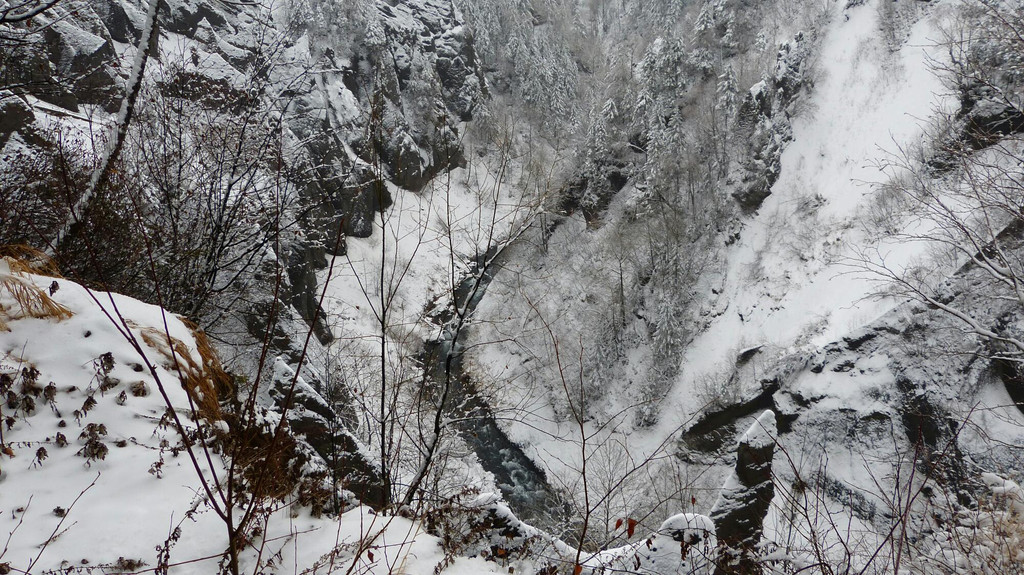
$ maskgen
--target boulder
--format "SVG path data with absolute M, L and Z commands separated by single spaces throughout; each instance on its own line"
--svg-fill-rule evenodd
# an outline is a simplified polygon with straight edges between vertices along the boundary
M 122 0 L 100 0 L 93 5 L 93 9 L 104 25 L 111 38 L 117 42 L 133 44 L 137 43 L 141 33 L 140 23 L 144 17 L 133 5 L 127 4 Z
M 34 38 L 33 41 L 17 46 L 4 53 L 0 53 L 0 74 L 3 78 L 5 87 L 16 94 L 29 94 L 49 103 L 67 110 L 78 111 L 78 98 L 58 78 L 57 69 L 47 57 L 47 48 Z
M 392 204 L 392 197 L 385 183 L 373 174 L 371 169 L 363 165 L 354 169 L 352 174 L 341 182 L 334 179 L 321 179 L 312 181 L 307 185 L 304 193 L 309 204 L 306 216 L 303 221 L 311 234 L 318 239 L 327 253 L 336 256 L 345 254 L 346 244 L 343 238 L 337 237 L 340 230 L 344 236 L 366 238 L 372 234 L 376 215 Z
M 222 27 L 227 25 L 228 21 L 225 15 L 221 11 L 214 7 L 214 3 L 204 0 L 163 0 L 160 5 L 159 21 L 162 27 L 170 31 L 187 36 L 192 36 L 202 20 L 206 20 L 215 27 Z
M 979 149 L 992 145 L 1005 136 L 1024 132 L 1024 111 L 1008 102 L 989 98 L 985 98 L 973 104 L 966 114 L 966 123 L 964 131 L 964 138 L 971 147 Z
M 291 247 L 287 259 L 287 272 L 289 280 L 289 290 L 290 302 L 305 322 L 311 326 L 317 339 L 325 345 L 333 339 L 333 335 L 326 323 L 327 315 L 320 305 L 320 292 L 316 272 L 326 266 L 324 249 L 317 245 L 302 243 Z
M 35 118 L 31 108 L 23 100 L 7 90 L 2 90 L 0 94 L 0 149 L 4 146 L 12 134 L 20 131 L 34 122 Z
M 374 220 L 377 214 L 392 204 L 392 198 L 384 182 L 374 179 L 351 188 L 347 188 L 342 204 L 342 210 L 345 215 L 344 228 L 346 235 L 364 238 L 372 235 Z
M 430 160 L 430 155 L 424 153 L 409 133 L 405 131 L 399 131 L 391 137 L 380 138 L 377 142 L 377 152 L 390 169 L 392 181 L 403 188 L 414 191 L 421 190 L 436 172 Z
M 71 86 L 79 102 L 100 105 L 112 112 L 117 110 L 119 106 L 120 83 L 115 69 L 117 57 L 113 47 L 109 41 L 88 31 L 68 20 L 58 20 L 44 30 L 43 36 L 50 60 L 63 80 L 63 84 Z
M 295 371 L 279 359 L 275 364 L 274 377 L 269 394 L 279 410 L 284 411 L 289 425 L 293 433 L 312 448 L 326 463 L 332 476 L 340 483 L 340 487 L 352 493 L 362 503 L 374 509 L 381 509 L 391 503 L 387 485 L 381 477 L 379 467 L 366 456 L 365 449 L 347 429 L 347 425 L 328 401 L 301 376 L 296 376 Z

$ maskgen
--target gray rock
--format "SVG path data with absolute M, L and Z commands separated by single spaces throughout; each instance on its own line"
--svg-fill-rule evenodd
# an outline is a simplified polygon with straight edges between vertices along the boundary
M 380 509 L 390 504 L 389 489 L 381 476 L 379 467 L 369 460 L 358 440 L 347 431 L 346 424 L 327 400 L 302 377 L 295 377 L 294 371 L 289 368 L 278 371 L 280 375 L 288 377 L 275 378 L 269 392 L 277 408 L 285 412 L 291 430 L 321 456 L 328 466 L 333 477 L 339 482 L 341 487 L 353 493 L 361 503 L 375 509 Z
M 966 124 L 964 130 L 964 137 L 968 144 L 977 149 L 983 148 L 995 143 L 1005 136 L 1024 132 L 1024 111 L 1005 101 L 1001 101 L 991 98 L 985 98 L 973 104 L 966 114 Z
M 371 235 L 377 214 L 391 205 L 392 197 L 385 184 L 366 166 L 355 167 L 345 180 L 340 182 L 335 179 L 321 178 L 309 182 L 304 193 L 309 206 L 304 222 L 313 236 L 318 239 L 326 252 L 333 255 L 344 255 L 346 247 L 344 237 L 338 238 L 339 231 L 345 236 L 365 238 Z
M 327 315 L 319 304 L 320 294 L 316 272 L 326 266 L 324 249 L 320 246 L 307 244 L 300 244 L 292 247 L 287 259 L 287 271 L 290 287 L 290 302 L 304 321 L 312 327 L 314 334 L 321 343 L 326 344 L 333 340 L 333 335 L 326 323 Z
M 775 74 L 756 84 L 749 90 L 739 109 L 739 122 L 750 130 L 747 146 L 751 160 L 747 163 L 740 187 L 731 194 L 744 213 L 751 213 L 757 210 L 771 193 L 771 189 L 781 173 L 781 155 L 785 145 L 793 138 L 789 118 L 789 110 L 805 82 L 804 70 L 809 48 L 802 32 L 798 32 L 792 40 L 781 45 L 777 54 Z
M 82 28 L 69 21 L 60 20 L 44 30 L 43 35 L 49 58 L 62 78 L 65 85 L 70 85 L 79 102 L 102 105 L 109 111 L 115 111 L 119 106 L 119 83 L 115 69 L 116 65 L 116 53 L 109 41 Z
M 228 20 L 225 13 L 215 7 L 214 3 L 203 0 L 165 0 L 161 2 L 159 20 L 162 27 L 170 31 L 187 36 L 193 35 L 200 22 L 205 19 L 211 24 L 218 27 L 228 25 Z
M 755 555 L 763 535 L 763 522 L 775 493 L 775 488 L 772 477 L 772 465 L 777 435 L 775 413 L 767 409 L 758 418 L 741 439 L 737 448 L 735 470 L 723 487 L 709 515 L 714 522 L 720 548 L 720 559 L 715 575 L 749 575 L 762 573 L 761 567 Z
M 78 111 L 78 99 L 59 78 L 56 67 L 47 57 L 47 52 L 45 47 L 37 37 L 0 55 L 0 75 L 3 79 L 3 86 L 15 94 L 30 94 L 43 101 L 71 111 Z
M 142 16 L 134 6 L 127 4 L 122 0 L 101 0 L 94 4 L 93 9 L 104 25 L 111 38 L 117 42 L 135 44 L 139 39 L 141 32 L 139 22 Z
M 0 149 L 4 146 L 12 134 L 20 131 L 34 122 L 35 118 L 31 108 L 22 100 L 9 91 L 4 90 L 0 92 Z

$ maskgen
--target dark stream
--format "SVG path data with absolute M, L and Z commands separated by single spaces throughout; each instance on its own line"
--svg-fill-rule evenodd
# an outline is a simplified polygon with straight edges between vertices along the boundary
M 505 500 L 519 519 L 542 528 L 554 527 L 566 519 L 567 511 L 564 501 L 548 482 L 545 473 L 501 429 L 496 423 L 493 410 L 477 392 L 475 383 L 463 367 L 462 356 L 465 334 L 465 324 L 459 334 L 459 317 L 451 306 L 446 305 L 431 314 L 432 322 L 440 328 L 440 337 L 426 342 L 422 358 L 428 376 L 439 390 L 446 380 L 450 382 L 449 396 L 443 407 L 451 417 L 460 418 L 457 428 L 462 438 L 476 454 L 482 467 L 492 474 Z M 464 316 L 471 316 L 484 296 L 487 287 L 500 267 L 501 253 L 493 249 L 477 258 L 474 268 L 458 285 L 455 291 L 455 306 L 464 312 Z M 438 304 L 445 305 L 443 296 Z

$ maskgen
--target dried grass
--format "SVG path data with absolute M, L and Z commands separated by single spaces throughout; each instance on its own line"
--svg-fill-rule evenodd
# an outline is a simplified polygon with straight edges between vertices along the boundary
M 223 419 L 219 403 L 218 387 L 223 388 L 231 377 L 222 369 L 207 339 L 203 335 L 204 344 L 199 344 L 199 336 L 197 340 L 202 361 L 208 365 L 204 366 L 196 362 L 185 343 L 156 328 L 142 326 L 139 330 L 144 342 L 164 358 L 163 367 L 172 373 L 180 373 L 182 385 L 194 403 L 200 415 L 210 421 Z
M 60 273 L 54 261 L 43 252 L 32 247 L 20 244 L 0 245 L 0 258 L 6 258 L 12 261 L 11 269 L 21 273 L 28 273 L 57 278 L 63 277 Z
M 52 261 L 40 252 L 23 245 L 0 246 L 0 295 L 9 294 L 15 305 L 5 305 L 0 302 L 0 331 L 9 331 L 9 322 L 27 317 L 38 318 L 53 318 L 59 320 L 70 318 L 73 313 L 62 305 L 54 301 L 45 291 L 34 284 L 28 276 L 32 274 L 59 277 Z
M 190 331 L 196 343 L 197 350 L 203 362 L 203 369 L 212 382 L 217 398 L 231 397 L 235 391 L 234 379 L 223 367 L 216 351 L 204 331 L 191 321 L 185 318 L 179 318 Z

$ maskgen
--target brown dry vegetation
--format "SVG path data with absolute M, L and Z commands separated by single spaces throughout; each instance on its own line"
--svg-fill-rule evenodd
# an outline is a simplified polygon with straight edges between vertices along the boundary
M 16 245 L 12 246 L 0 246 L 0 259 L 3 263 L 0 267 L 0 294 L 5 292 L 12 297 L 16 305 L 7 306 L 0 302 L 0 330 L 9 331 L 8 321 L 27 317 L 38 318 L 53 318 L 58 320 L 70 318 L 72 314 L 67 308 L 56 302 L 42 289 L 35 285 L 25 274 L 33 274 L 59 277 L 52 262 L 41 253 L 26 246 Z

